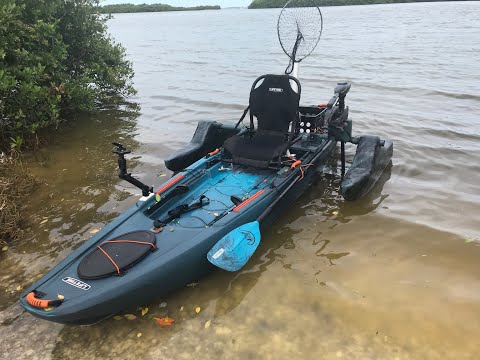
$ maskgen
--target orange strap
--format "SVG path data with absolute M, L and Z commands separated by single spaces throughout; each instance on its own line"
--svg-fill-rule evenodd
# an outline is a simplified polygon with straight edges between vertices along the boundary
M 184 176 L 183 174 L 182 174 L 180 174 L 173 179 L 158 190 L 157 189 L 156 194 L 159 194 L 166 190 L 173 185 L 178 182 L 185 177 Z
M 59 299 L 53 300 L 44 300 L 36 298 L 36 296 L 35 292 L 30 292 L 26 297 L 27 302 L 32 306 L 40 308 L 46 308 L 59 305 L 64 301 Z
M 109 255 L 108 253 L 101 248 L 101 246 L 97 246 L 98 249 L 102 251 L 105 255 L 112 263 L 115 267 L 117 271 L 118 275 L 121 275 L 121 272 L 118 266 L 115 262 Z
M 262 189 L 238 205 L 233 209 L 233 212 L 238 212 L 242 208 L 260 196 L 264 193 L 264 190 Z
M 323 103 L 319 104 L 319 107 L 326 107 L 329 105 L 326 103 Z
M 292 170 L 293 169 L 302 163 L 301 160 L 298 160 L 294 162 L 291 166 Z
M 313 166 L 313 164 L 305 164 L 300 166 L 301 176 L 297 181 L 298 182 L 302 180 L 303 180 L 304 176 L 305 176 L 305 172 L 304 168 L 311 166 Z
M 148 245 L 152 247 L 154 249 L 156 249 L 156 245 L 148 242 L 137 241 L 131 240 L 108 240 L 96 247 L 104 253 L 104 254 L 111 262 L 115 267 L 119 276 L 121 273 L 119 266 L 116 263 L 111 257 L 105 250 L 101 248 L 102 245 L 108 243 L 135 243 L 139 244 Z
M 212 156 L 217 154 L 217 152 L 218 154 L 220 150 L 218 148 L 213 151 L 208 153 L 209 156 Z
M 147 242 L 138 241 L 130 240 L 110 240 L 103 242 L 100 246 L 106 243 L 135 243 L 139 244 L 148 245 L 152 247 L 154 249 L 156 248 L 155 244 Z
M 305 173 L 304 175 L 304 171 L 302 167 L 300 167 L 301 175 L 301 176 L 297 182 L 301 181 L 302 180 L 303 180 Z

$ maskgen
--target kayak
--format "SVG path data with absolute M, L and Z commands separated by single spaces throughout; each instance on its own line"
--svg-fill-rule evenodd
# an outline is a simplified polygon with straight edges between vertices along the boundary
M 290 166 L 284 174 L 272 169 L 256 170 L 242 167 L 232 168 L 230 163 L 221 161 L 220 153 L 202 158 L 156 189 L 155 194 L 167 199 L 171 193 L 178 193 L 159 207 L 154 195 L 141 199 L 135 205 L 109 224 L 28 289 L 20 302 L 27 311 L 41 318 L 62 323 L 90 324 L 121 311 L 163 296 L 203 276 L 214 267 L 207 259 L 207 254 L 219 239 L 240 225 L 255 220 L 292 181 L 297 181 L 296 173 Z M 319 169 L 335 148 L 335 142 L 315 137 L 298 144 L 295 150 L 299 152 L 303 149 L 315 147 L 315 151 L 306 151 L 302 157 L 306 162 Z M 172 209 L 181 209 L 184 204 L 195 208 L 179 214 L 177 218 L 168 223 L 161 232 L 155 233 L 154 226 L 155 219 L 164 219 Z M 312 182 L 317 173 L 313 169 L 307 171 L 304 177 L 288 197 L 289 201 L 303 193 L 305 187 Z M 141 243 L 124 243 L 130 249 L 108 249 L 107 245 L 121 245 L 106 241 L 133 240 Z M 116 256 L 118 267 L 105 256 L 101 257 L 101 249 Z
M 248 261 L 260 243 L 262 230 L 309 188 L 322 173 L 340 144 L 343 181 L 339 190 L 346 200 L 356 200 L 370 191 L 391 159 L 393 151 L 393 142 L 373 136 L 352 137 L 352 122 L 345 99 L 352 85 L 348 82 L 339 82 L 329 103 L 300 107 L 301 86 L 298 76 L 298 49 L 293 49 L 293 75 L 262 75 L 251 86 L 249 104 L 237 124 L 205 121 L 199 123 L 190 143 L 165 160 L 166 167 L 175 172 L 171 179 L 154 187 L 143 183 L 128 173 L 126 156 L 130 153 L 122 144 L 114 143 L 113 151 L 118 157 L 119 177 L 138 187 L 143 195 L 133 206 L 108 224 L 21 294 L 20 303 L 29 313 L 46 320 L 69 324 L 92 324 L 127 309 L 147 304 L 180 288 L 216 269 L 239 271 Z M 357 145 L 357 151 L 351 167 L 345 172 L 345 146 L 347 142 Z M 295 25 L 296 47 L 303 42 L 298 21 Z M 248 112 L 251 122 L 241 128 Z
M 337 147 L 338 141 L 326 134 L 299 132 L 298 140 L 289 147 L 289 157 L 285 157 L 279 167 L 272 166 L 262 169 L 249 166 L 235 165 L 218 150 L 213 149 L 207 154 L 204 149 L 210 144 L 234 133 L 236 129 L 214 122 L 201 122 L 190 144 L 171 156 L 166 162 L 171 168 L 180 167 L 191 159 L 203 155 L 148 195 L 141 197 L 136 204 L 106 226 L 25 291 L 19 302 L 27 311 L 40 318 L 61 323 L 90 324 L 111 316 L 120 311 L 151 302 L 200 278 L 216 267 L 206 258 L 209 252 L 219 240 L 241 225 L 253 222 L 266 211 L 261 227 L 266 226 L 289 204 L 301 195 L 318 178 Z M 313 122 L 326 114 L 327 106 L 300 107 L 301 120 Z

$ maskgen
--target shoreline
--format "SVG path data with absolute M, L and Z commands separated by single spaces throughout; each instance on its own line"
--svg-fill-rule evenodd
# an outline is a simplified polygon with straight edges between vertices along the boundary
M 221 10 L 220 5 L 206 6 L 182 7 L 175 7 L 164 4 L 141 4 L 137 5 L 133 4 L 115 4 L 113 5 L 107 5 L 99 7 L 99 12 L 102 14 L 134 13 L 168 12 L 194 11 L 215 10 Z
M 317 4 L 319 8 L 330 7 L 355 6 L 370 5 L 384 5 L 403 4 L 424 3 L 447 2 L 457 2 L 454 0 L 347 0 L 343 1 L 333 0 L 317 0 Z M 271 5 L 267 5 L 262 4 L 265 0 L 254 0 L 248 7 L 249 10 L 266 9 L 279 9 L 283 8 L 284 2 L 276 0 L 266 0 L 271 3 Z M 477 0 L 462 0 L 468 2 L 475 1 Z M 260 2 L 260 5 L 256 5 L 257 2 Z

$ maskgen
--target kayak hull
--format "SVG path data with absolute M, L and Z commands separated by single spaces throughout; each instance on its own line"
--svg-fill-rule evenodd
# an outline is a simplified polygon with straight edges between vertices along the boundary
M 293 168 L 285 167 L 283 172 L 276 169 L 255 169 L 223 163 L 220 154 L 204 157 L 157 188 L 160 198 L 168 198 L 170 192 L 180 185 L 188 187 L 188 191 L 172 197 L 161 206 L 155 207 L 158 199 L 154 195 L 142 198 L 133 206 L 106 226 L 25 291 L 19 302 L 29 312 L 40 318 L 58 323 L 91 324 L 124 310 L 149 303 L 178 289 L 216 269 L 207 259 L 207 253 L 221 238 L 240 225 L 256 220 L 292 182 L 296 182 L 260 225 L 263 227 L 271 223 L 278 214 L 310 186 L 334 151 L 337 142 L 310 135 L 304 150 L 305 162 L 315 159 L 300 182 Z M 151 231 L 155 220 L 162 219 L 173 209 L 182 204 L 189 204 L 198 200 L 202 195 L 209 200 L 206 205 L 181 215 L 166 225 L 161 232 L 155 233 L 157 249 L 121 274 L 93 280 L 80 279 L 77 270 L 78 266 L 88 253 L 104 242 L 128 232 L 142 230 Z M 60 296 L 64 300 L 59 306 L 47 309 L 34 306 L 27 299 L 27 295 L 34 291 L 43 295 L 45 299 L 54 300 Z M 302 140 L 295 145 L 297 154 L 302 152 Z M 247 203 L 241 206 L 232 201 L 234 197 Z M 253 201 L 244 201 L 253 197 Z

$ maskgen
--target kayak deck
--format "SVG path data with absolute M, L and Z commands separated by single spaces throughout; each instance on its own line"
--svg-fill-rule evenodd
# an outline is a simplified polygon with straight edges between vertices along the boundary
M 207 259 L 207 254 L 222 237 L 242 225 L 253 221 L 266 211 L 271 211 L 273 217 L 283 207 L 304 192 L 318 174 L 314 169 L 322 168 L 334 150 L 336 143 L 315 135 L 309 135 L 291 147 L 302 161 L 288 158 L 281 168 L 258 169 L 250 167 L 233 165 L 228 161 L 223 160 L 220 153 L 203 157 L 158 187 L 154 193 L 141 199 L 134 205 L 94 235 L 49 272 L 25 291 L 20 300 L 22 306 L 32 314 L 48 320 L 63 323 L 90 324 L 123 310 L 153 301 L 199 278 L 215 268 Z M 105 242 L 112 243 L 134 232 L 151 232 L 155 238 L 155 250 L 149 252 L 130 267 L 105 272 L 108 276 L 96 278 L 83 278 L 79 276 L 78 267 L 92 252 L 104 247 Z M 47 309 L 35 306 L 37 299 L 32 300 L 32 291 L 38 298 L 51 300 L 62 294 L 63 299 L 60 305 Z M 284 200 L 274 210 L 269 207 L 287 192 Z M 159 221 L 163 224 L 160 228 L 155 224 Z
M 151 196 L 145 201 L 140 201 L 132 208 L 110 223 L 48 273 L 41 279 L 30 287 L 20 301 L 26 310 L 41 318 L 64 323 L 90 323 L 130 306 L 149 301 L 174 289 L 185 285 L 201 276 L 212 267 L 207 261 L 206 254 L 218 239 L 246 218 L 250 218 L 256 212 L 244 211 L 246 206 L 232 202 L 232 196 L 244 200 L 252 199 L 252 196 L 268 187 L 278 177 L 275 170 L 257 170 L 241 167 L 234 169 L 227 163 L 218 162 L 206 170 L 203 158 L 184 172 L 184 177 L 174 185 L 182 183 L 188 184 L 189 189 L 186 193 L 173 198 L 149 215 L 147 209 L 155 203 L 155 197 Z M 168 212 L 182 204 L 188 204 L 198 201 L 202 196 L 209 200 L 204 206 L 185 213 L 173 220 L 160 232 L 156 233 L 156 251 L 150 253 L 144 258 L 119 276 L 114 275 L 97 279 L 82 279 L 78 273 L 78 266 L 86 256 L 104 242 L 130 232 L 135 231 L 152 229 L 154 220 L 165 217 Z M 44 309 L 33 306 L 27 300 L 25 296 L 33 290 L 46 299 L 57 299 L 58 294 L 65 298 L 63 303 L 57 307 Z M 162 194 L 168 194 L 174 187 L 165 190 Z M 243 210 L 235 213 L 237 205 Z M 258 205 L 250 202 L 249 206 L 254 207 Z M 264 202 L 269 200 L 265 197 Z
M 244 200 L 253 195 L 252 192 L 256 192 L 262 189 L 270 183 L 275 177 L 275 171 L 271 170 L 265 170 L 252 172 L 245 168 L 233 169 L 225 163 L 220 163 L 208 172 L 207 176 L 208 180 L 199 184 L 189 191 L 179 202 L 187 204 L 192 203 L 199 200 L 202 195 L 208 200 L 208 203 L 200 208 L 187 212 L 169 224 L 169 228 L 201 228 L 215 224 L 217 218 L 234 209 L 235 205 L 232 201 L 232 197 Z M 154 212 L 152 218 L 158 218 L 158 213 Z

